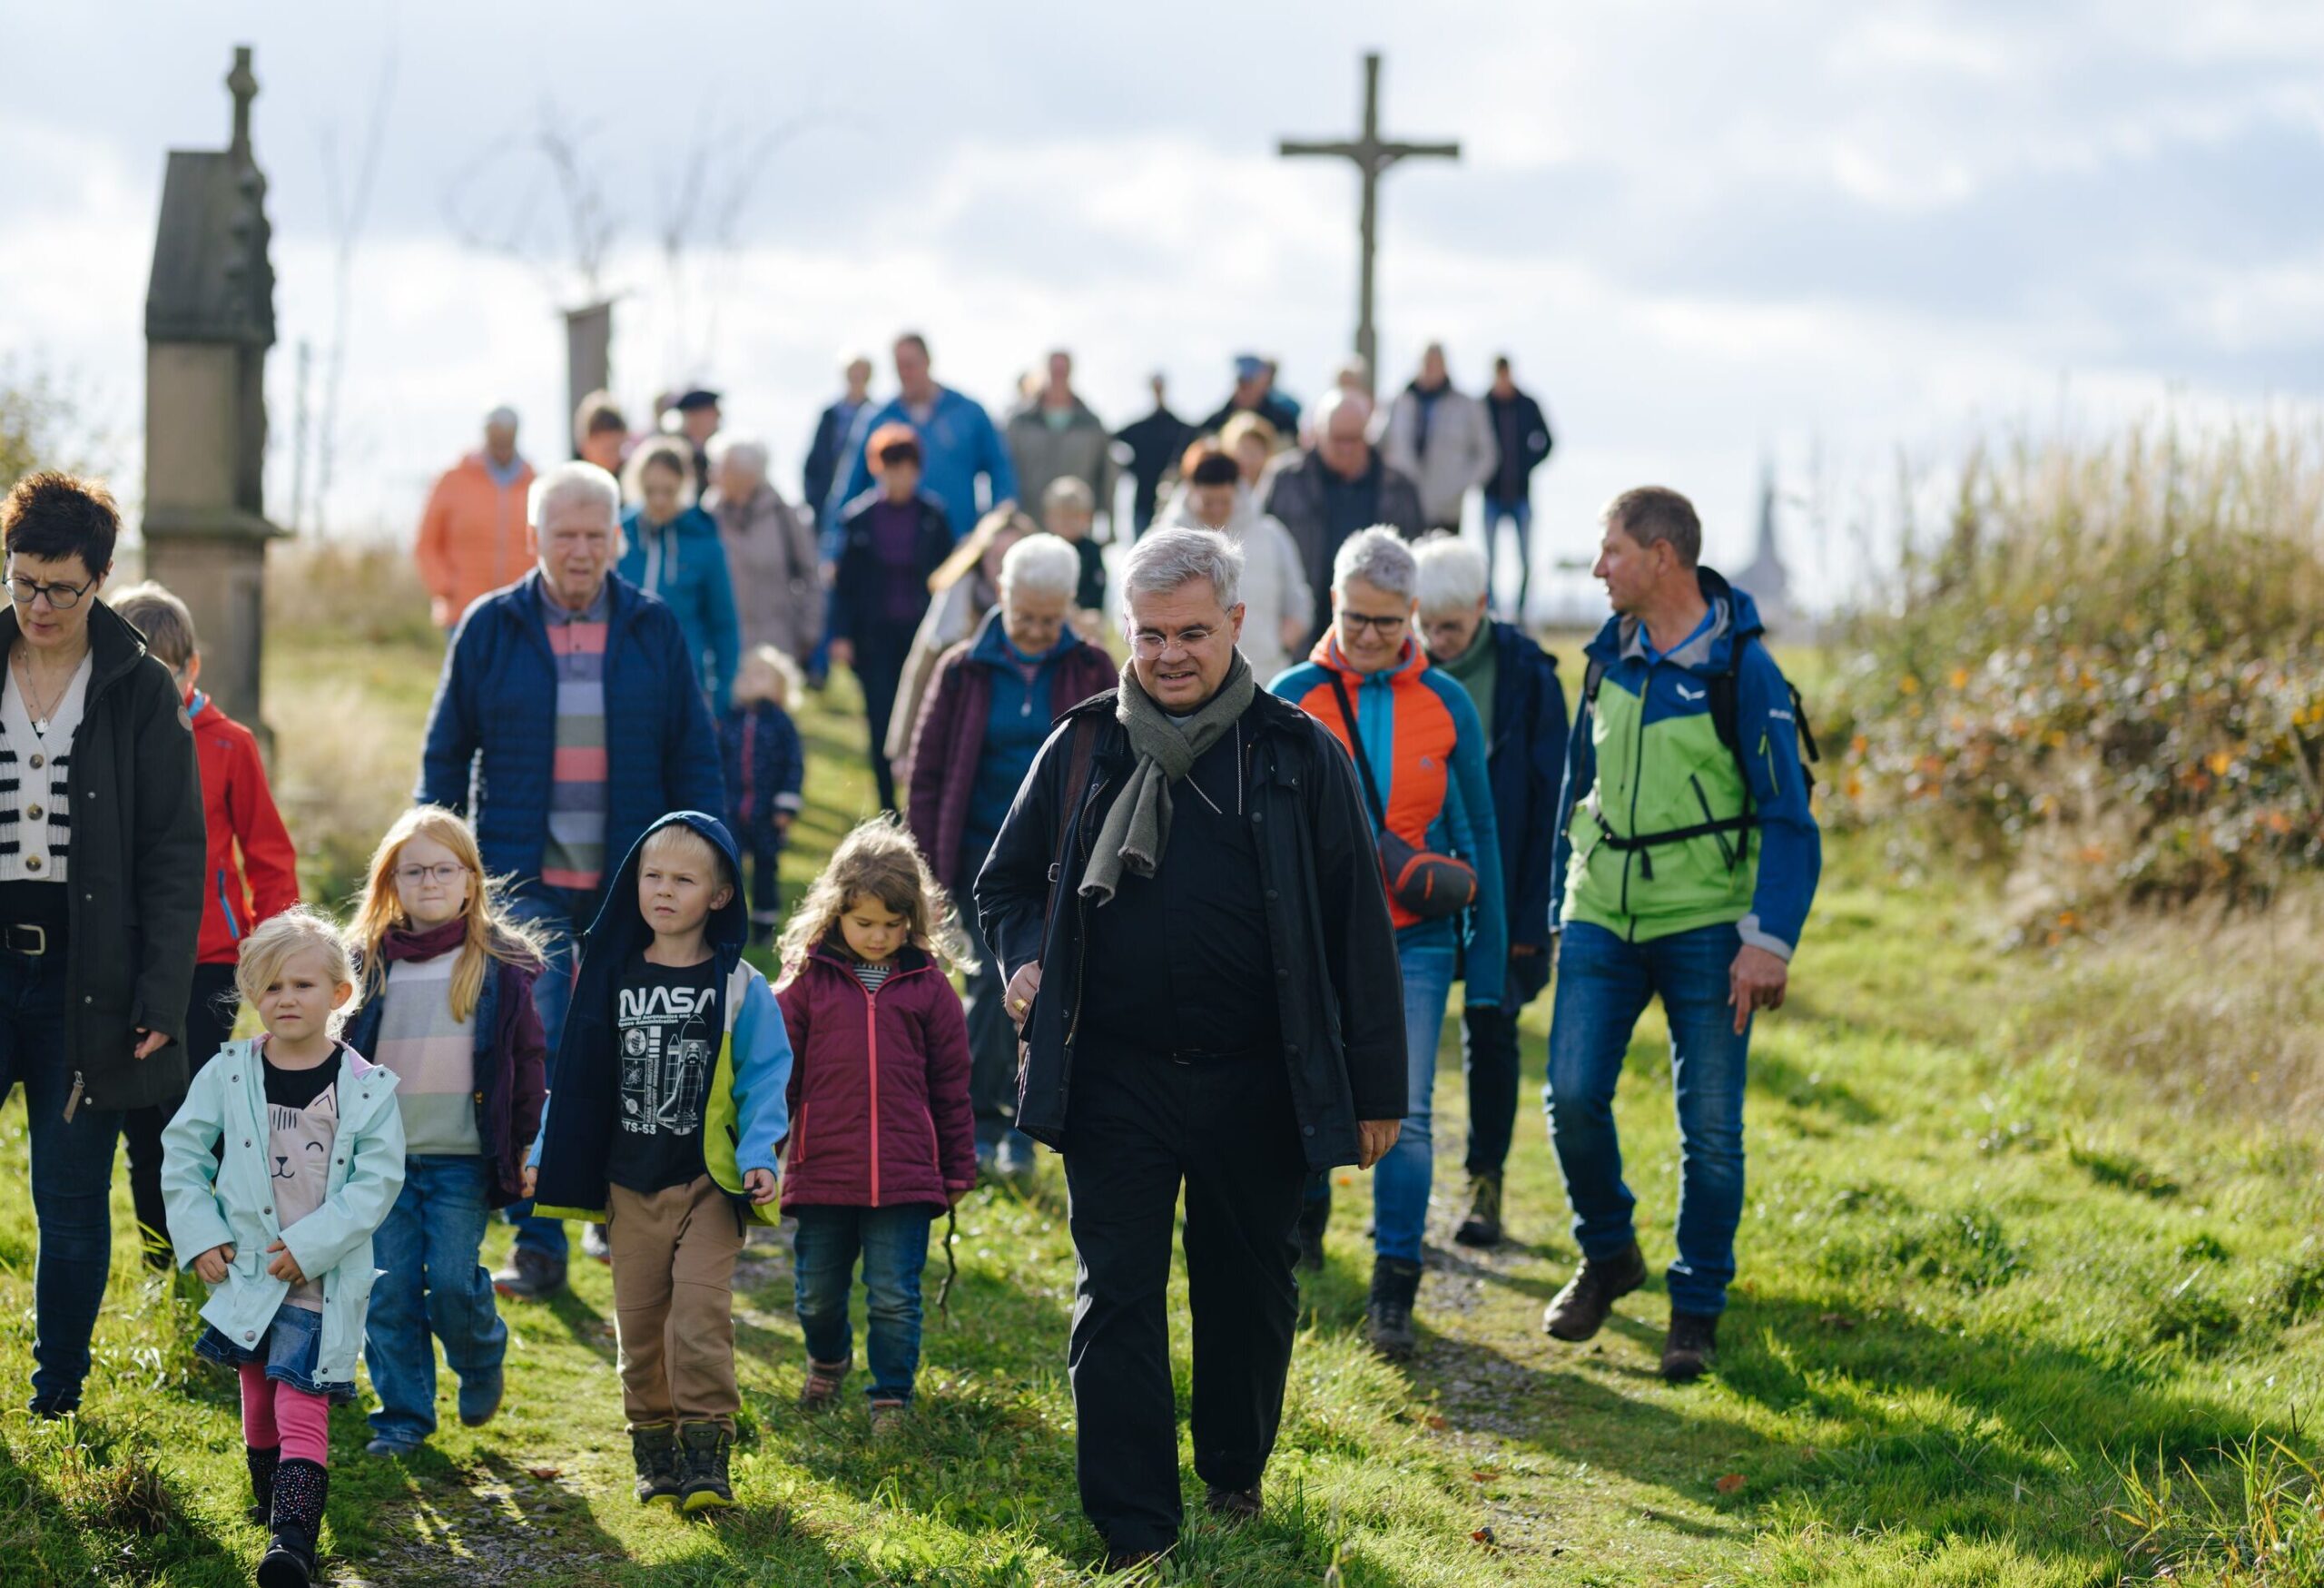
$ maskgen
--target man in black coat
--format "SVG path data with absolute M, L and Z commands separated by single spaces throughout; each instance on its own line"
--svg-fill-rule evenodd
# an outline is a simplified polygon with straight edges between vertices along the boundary
M 1150 526 L 1157 510 L 1160 483 L 1197 434 L 1195 428 L 1167 407 L 1166 378 L 1158 372 L 1152 376 L 1150 382 L 1155 406 L 1151 412 L 1116 433 L 1115 441 L 1129 450 L 1129 470 L 1134 483 L 1132 538 L 1144 534 Z
M 1080 1495 L 1117 1570 L 1172 1547 L 1182 1522 L 1166 1303 L 1175 1208 L 1184 1181 L 1189 1293 L 1196 1314 L 1192 1416 L 1196 1465 L 1216 1514 L 1255 1516 L 1280 1415 L 1297 1312 L 1293 1234 L 1308 1174 L 1351 1162 L 1367 1169 L 1393 1144 L 1407 1101 L 1401 979 L 1372 833 L 1347 756 L 1315 719 L 1256 686 L 1239 653 L 1241 550 L 1214 533 L 1165 528 L 1138 540 L 1123 570 L 1131 661 L 1120 686 L 1068 712 L 1027 776 L 975 887 L 983 931 L 1008 976 L 1007 1007 L 1025 1036 L 1018 1126 L 1064 1154 L 1078 1274 L 1068 1360 L 1078 1422 Z
M 1530 590 L 1531 506 L 1529 488 L 1531 472 L 1548 459 L 1555 443 L 1540 402 L 1515 385 L 1509 358 L 1502 354 L 1494 360 L 1494 379 L 1484 398 L 1488 419 L 1499 448 L 1499 463 L 1483 488 L 1487 585 L 1491 587 L 1499 526 L 1505 518 L 1515 531 L 1520 566 L 1519 591 L 1514 612 L 1521 626 L 1524 620 Z

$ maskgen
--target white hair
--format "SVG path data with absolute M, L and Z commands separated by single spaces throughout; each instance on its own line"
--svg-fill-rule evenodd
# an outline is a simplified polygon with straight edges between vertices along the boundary
M 1489 583 L 1487 561 L 1482 547 L 1452 535 L 1441 533 L 1428 537 L 1414 548 L 1419 607 L 1423 616 L 1472 610 L 1487 593 Z
M 1089 486 L 1077 476 L 1066 475 L 1054 479 L 1042 493 L 1041 505 L 1044 510 L 1059 508 L 1068 508 L 1094 512 L 1096 504 L 1095 496 Z
M 1372 399 L 1363 392 L 1335 385 L 1318 399 L 1311 411 L 1312 434 L 1320 439 L 1328 433 L 1332 420 L 1343 408 L 1353 407 L 1360 412 L 1368 426 L 1374 409 Z
M 608 525 L 619 526 L 619 488 L 612 475 L 597 465 L 576 459 L 556 465 L 537 475 L 529 492 L 528 515 L 533 527 L 542 527 L 548 508 L 555 502 L 568 498 L 582 501 L 601 511 Z
M 1210 581 L 1222 608 L 1232 608 L 1238 601 L 1239 583 L 1245 558 L 1241 549 L 1221 534 L 1213 530 L 1173 528 L 1151 530 L 1135 542 L 1122 567 L 1120 611 L 1128 616 L 1134 597 L 1143 594 L 1167 594 L 1198 578 Z
M 763 479 L 769 469 L 769 449 L 764 442 L 753 437 L 722 430 L 711 438 L 704 449 L 714 472 L 730 460 L 754 472 Z
M 1411 601 L 1416 595 L 1418 579 L 1413 553 L 1393 528 L 1376 525 L 1355 533 L 1341 545 L 1333 559 L 1333 590 L 1344 595 L 1349 581 L 1360 578 L 1383 591 Z
M 1078 589 L 1081 572 L 1080 556 L 1074 547 L 1053 534 L 1040 533 L 1025 537 L 1011 546 L 1002 557 L 999 582 L 1003 599 L 1015 593 L 1060 595 L 1070 600 Z

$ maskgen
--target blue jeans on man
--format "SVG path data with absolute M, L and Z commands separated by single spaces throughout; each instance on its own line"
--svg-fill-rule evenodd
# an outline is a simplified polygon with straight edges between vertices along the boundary
M 852 1361 L 851 1296 L 859 1252 L 867 1299 L 866 1357 L 872 1377 L 867 1392 L 873 1402 L 910 1402 L 921 1356 L 922 1310 L 921 1284 L 934 1209 L 922 1204 L 878 1208 L 807 1206 L 795 1208 L 794 1302 L 807 1353 L 815 1363 L 835 1366 Z
M 488 1218 L 489 1162 L 480 1155 L 419 1154 L 407 1158 L 405 1180 L 397 1200 L 371 1238 L 378 1276 L 369 1301 L 365 1359 L 380 1406 L 369 1419 L 376 1440 L 415 1448 L 436 1429 L 436 1339 L 443 1341 L 446 1362 L 459 1383 L 458 1409 L 465 1422 L 487 1417 L 498 1403 L 508 1331 L 497 1314 L 492 1283 L 478 1258 Z
M 544 1028 L 545 1043 L 552 1073 L 573 991 L 580 934 L 593 922 L 600 894 L 583 894 L 535 883 L 510 899 L 509 914 L 541 930 L 547 947 L 546 961 L 533 985 L 534 1001 Z M 569 1258 L 569 1239 L 563 1220 L 533 1216 L 529 1200 L 508 1204 L 504 1214 L 517 1228 L 516 1251 L 550 1267 L 560 1281 Z
M 1635 1240 L 1632 1194 L 1625 1183 L 1611 1102 L 1636 1022 L 1655 996 L 1663 1001 L 1669 1029 L 1681 1159 L 1675 1259 L 1667 1272 L 1672 1309 L 1702 1317 L 1720 1314 L 1735 1269 L 1734 1243 L 1743 1205 L 1744 1161 L 1742 1127 L 1748 1033 L 1736 1034 L 1728 974 L 1741 942 L 1736 925 L 1715 925 L 1634 943 L 1593 923 L 1575 922 L 1564 927 L 1557 965 L 1545 1102 L 1580 1249 L 1593 1263 L 1622 1258 Z
M 55 944 L 39 956 L 0 950 L 0 1099 L 19 1081 L 24 1089 L 29 1140 L 31 1190 L 38 1233 L 34 1276 L 34 1406 L 39 1411 L 59 1413 L 77 1407 L 91 1364 L 91 1338 L 103 1305 L 111 1252 L 110 1189 L 123 1110 L 79 1106 L 64 1118 L 74 1082 L 65 1017 L 66 949 Z

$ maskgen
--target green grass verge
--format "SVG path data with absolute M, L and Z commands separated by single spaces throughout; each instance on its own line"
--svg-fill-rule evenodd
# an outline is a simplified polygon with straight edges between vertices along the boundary
M 1719 1374 L 1679 1391 L 1653 1373 L 1667 1305 L 1659 1277 L 1588 1346 L 1549 1341 L 1538 1316 L 1573 1261 L 1555 1168 L 1538 1119 L 1547 1001 L 1527 1013 L 1525 1110 L 1508 1181 L 1513 1244 L 1489 1255 L 1455 1248 L 1464 1106 L 1455 1038 L 1441 1051 L 1437 1193 L 1419 1360 L 1401 1371 L 1369 1359 L 1355 1339 L 1368 1265 L 1364 1183 L 1344 1174 L 1326 1274 L 1310 1287 L 1265 1522 L 1235 1534 L 1193 1522 L 1172 1580 L 1236 1584 L 2108 1584 L 2124 1581 L 2303 1583 L 2324 1547 L 2299 1413 L 2324 1392 L 2324 1198 L 2312 1133 L 2190 1116 L 2067 1050 L 2025 1052 L 2012 1039 L 2059 985 L 2049 965 L 1991 953 L 1981 901 L 1956 884 L 1897 882 L 1864 834 L 1838 840 L 1790 1006 L 1758 1033 L 1749 1098 L 1750 1191 Z M 707 1526 L 639 1509 L 629 1498 L 606 1269 L 581 1260 L 569 1298 L 512 1307 L 509 1401 L 487 1429 L 446 1427 L 415 1460 L 367 1459 L 359 1409 L 337 1413 L 327 1554 L 336 1583 L 832 1583 L 1039 1585 L 1088 1581 L 1097 1542 L 1078 1514 L 1065 1346 L 1073 1273 L 1059 1171 L 1048 1158 L 1030 1197 L 980 1189 L 960 1208 L 950 1316 L 929 1320 L 921 1403 L 907 1434 L 874 1443 L 859 1406 L 812 1421 L 793 1410 L 803 1363 L 783 1247 L 753 1246 L 737 1277 L 737 1340 L 746 1405 L 737 1513 Z M 197 1285 L 147 1274 L 120 1241 L 85 1412 L 60 1425 L 0 1414 L 0 1583 L 245 1583 L 263 1540 L 247 1523 L 232 1383 L 192 1356 Z M 307 644 L 278 636 L 270 683 L 286 719 L 384 676 L 367 734 L 412 745 L 432 660 L 414 643 Z M 1678 1166 L 1664 1031 L 1649 1014 L 1617 1102 L 1649 1258 L 1668 1260 Z M 802 715 L 814 764 L 789 875 L 795 891 L 869 797 L 843 684 Z M 0 1381 L 29 1376 L 34 1225 L 22 1191 L 0 1208 Z M 22 1103 L 0 1110 L 0 1177 L 27 1183 Z M 1182 1282 L 1173 1317 L 1181 1408 L 1187 1392 Z

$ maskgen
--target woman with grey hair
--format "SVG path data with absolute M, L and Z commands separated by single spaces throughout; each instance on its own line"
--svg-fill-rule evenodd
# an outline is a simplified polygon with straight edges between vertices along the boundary
M 758 439 L 721 431 L 707 445 L 713 487 L 701 504 L 715 523 L 726 556 L 743 654 L 766 644 L 805 666 L 821 637 L 823 598 L 817 577 L 817 540 L 806 516 L 794 509 L 770 481 L 768 448 Z
M 1193 1327 L 1194 1463 L 1214 1516 L 1257 1517 L 1300 1310 L 1291 1238 L 1308 1173 L 1374 1162 L 1395 1139 L 1405 1086 L 1393 940 L 1376 869 L 1359 863 L 1370 834 L 1347 761 L 1312 719 L 1256 686 L 1236 646 L 1242 552 L 1213 532 L 1158 528 L 1135 542 L 1123 566 L 1121 603 L 1131 655 L 1118 686 L 1069 711 L 1025 777 L 975 887 L 981 925 L 1024 1037 L 1018 1125 L 1062 1152 L 1078 1267 L 1068 1362 L 1078 1421 L 1080 1498 L 1116 1571 L 1151 1560 L 1177 1544 L 1183 1508 L 1166 1286 L 1181 1187 Z
M 998 602 L 971 637 L 953 646 L 940 659 L 912 735 L 906 822 L 935 875 L 958 898 L 965 899 L 1057 715 L 1114 684 L 1114 666 L 1107 653 L 1081 639 L 1068 621 L 1082 567 L 1073 545 L 1045 532 L 1017 540 L 1000 560 Z M 968 983 L 965 1003 L 972 1056 L 971 1095 L 980 1165 L 1019 1180 L 1032 1171 L 1030 1141 L 1012 1130 L 1016 1046 L 1013 1025 L 1002 1007 L 1002 976 L 989 948 Z
M 1465 689 L 1431 664 L 1411 628 L 1420 577 L 1412 550 L 1394 530 L 1379 525 L 1351 535 L 1334 555 L 1331 626 L 1306 662 L 1275 680 L 1274 692 L 1299 705 L 1347 748 L 1364 786 L 1373 834 L 1385 871 L 1403 985 L 1408 1070 L 1407 1106 L 1398 1140 L 1374 1177 L 1374 1262 L 1369 1307 L 1369 1336 L 1375 1349 L 1393 1358 L 1411 1355 L 1416 1338 L 1412 1320 L 1433 1172 L 1432 1104 L 1439 1037 L 1457 963 L 1465 963 L 1468 1005 L 1498 1008 L 1508 955 L 1502 864 L 1483 726 Z M 1330 1188 L 1313 1180 L 1301 1228 L 1305 1261 L 1320 1267 Z M 1458 884 L 1460 866 L 1473 874 L 1465 891 Z
M 1494 621 L 1488 614 L 1489 564 L 1483 550 L 1472 542 L 1438 534 L 1416 545 L 1418 616 L 1432 666 L 1465 688 L 1483 726 L 1504 887 L 1510 958 L 1499 1007 L 1468 1001 L 1463 1014 L 1463 1055 L 1470 1107 L 1466 1153 L 1470 1210 L 1453 1237 L 1463 1245 L 1492 1248 L 1502 1239 L 1502 1172 L 1514 1129 L 1519 1096 L 1518 1014 L 1546 988 L 1551 965 L 1550 908 L 1558 804 L 1569 738 L 1568 715 L 1554 661 L 1517 625 Z

